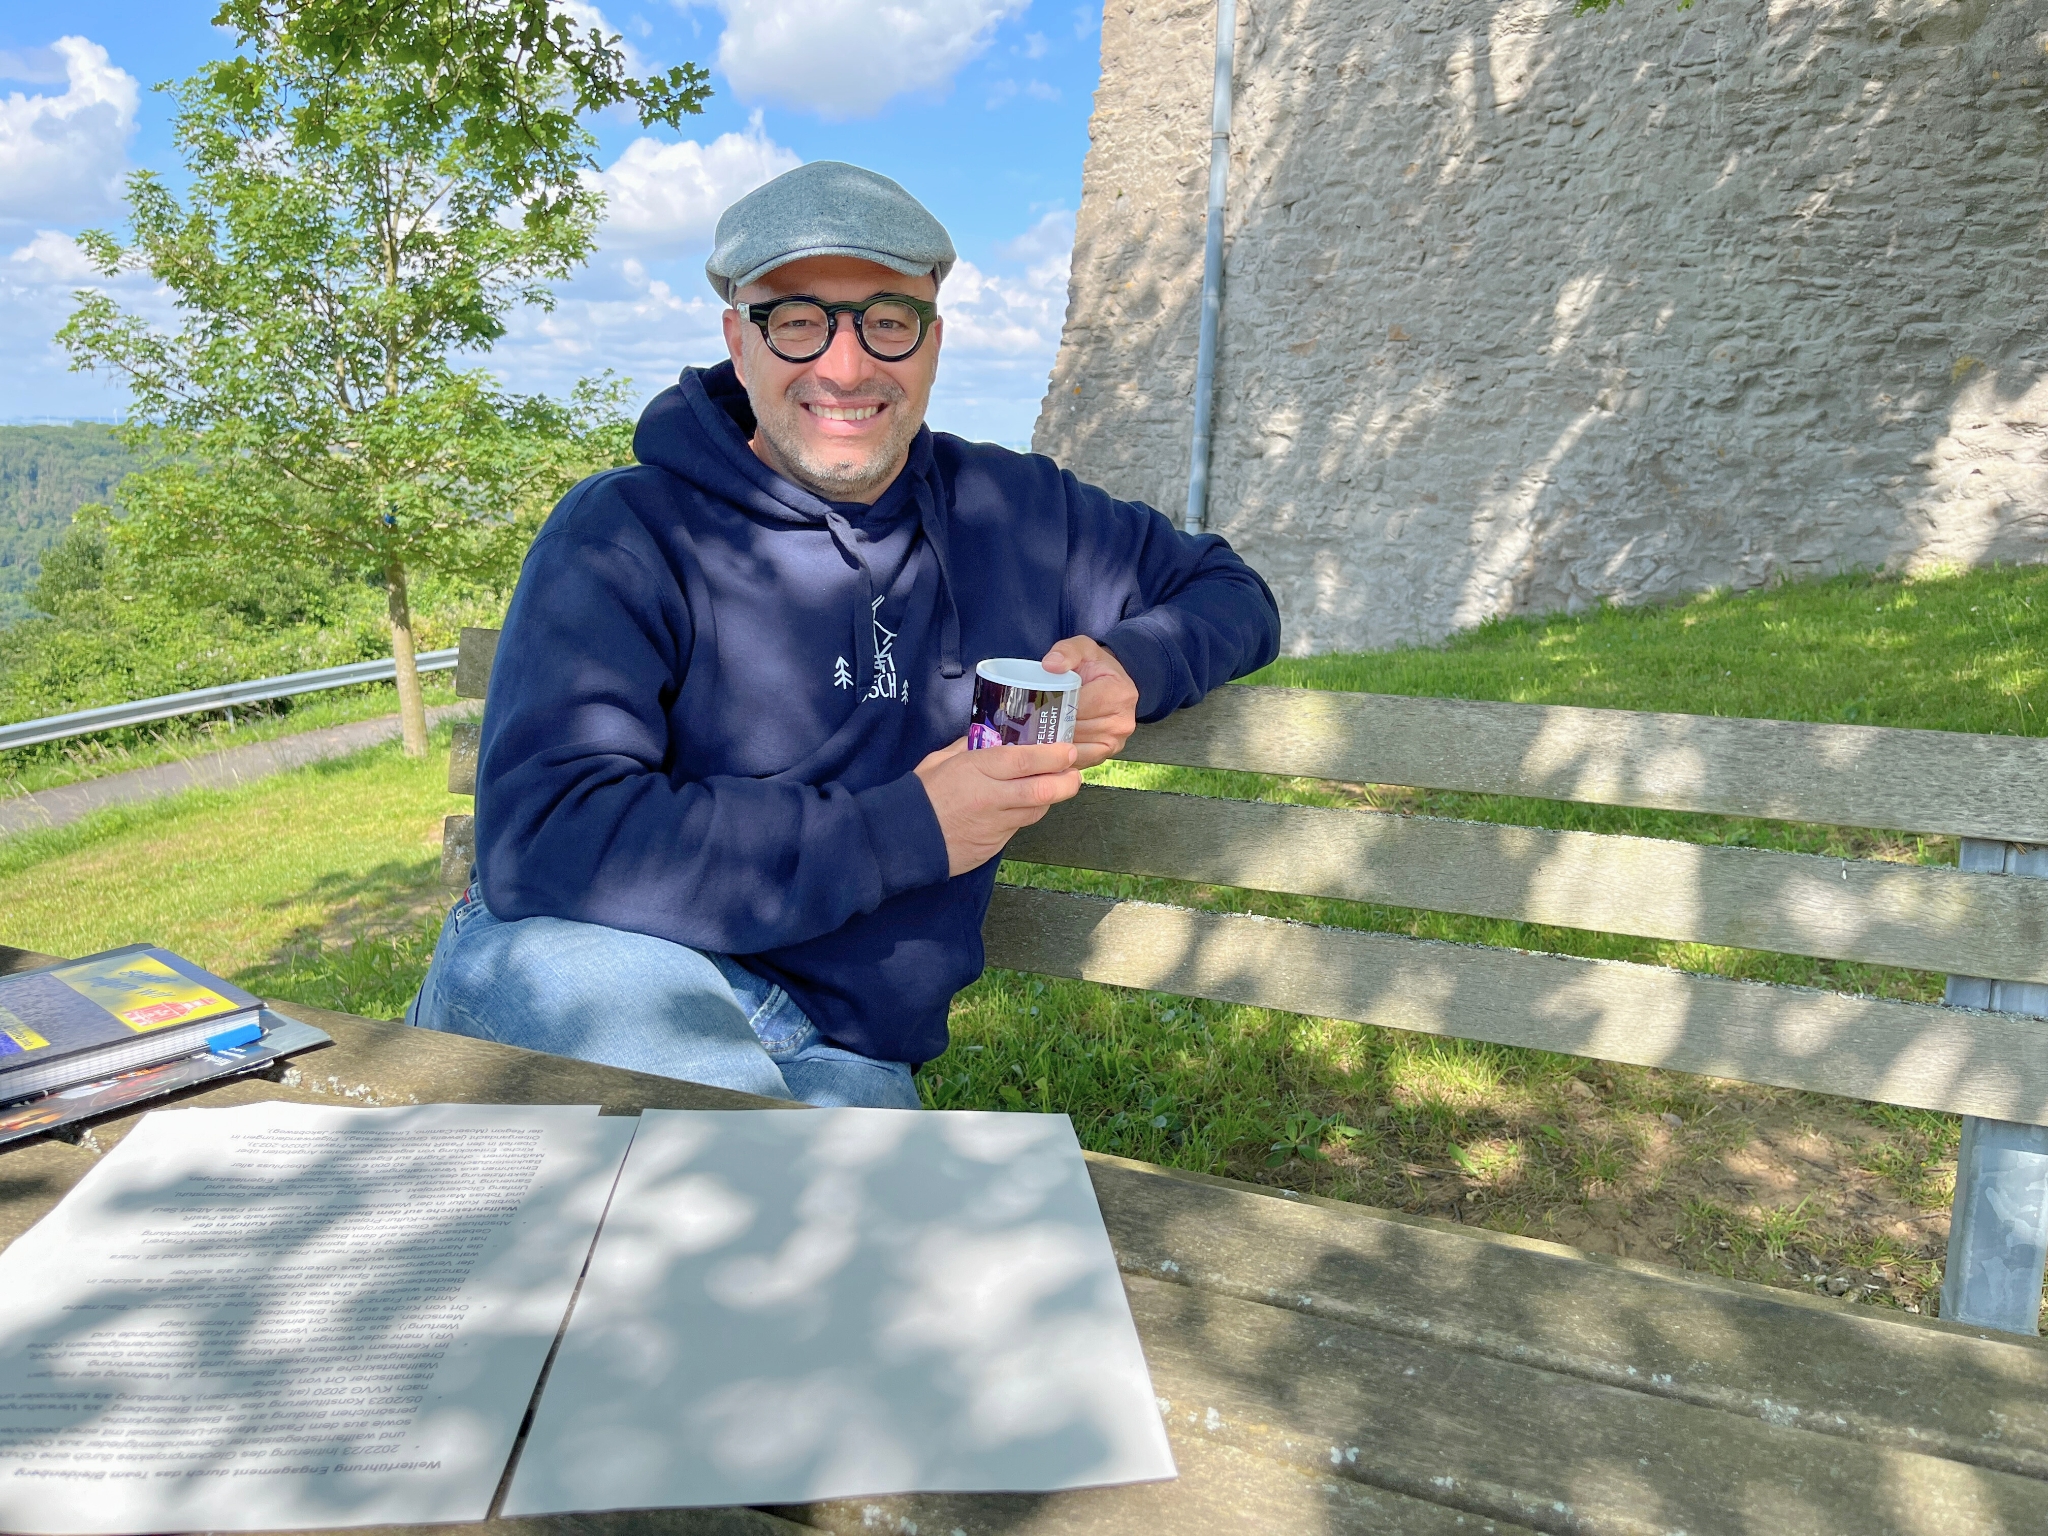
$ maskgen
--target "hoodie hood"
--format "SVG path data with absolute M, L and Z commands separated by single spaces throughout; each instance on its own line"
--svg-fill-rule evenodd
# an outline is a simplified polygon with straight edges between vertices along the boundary
M 774 472 L 750 447 L 758 422 L 730 360 L 708 368 L 686 368 L 677 383 L 651 400 L 636 426 L 632 447 L 639 462 L 670 471 L 709 494 L 740 507 L 773 526 L 827 530 L 844 560 L 864 576 L 867 604 L 850 617 L 850 638 L 859 661 L 860 686 L 867 687 L 876 668 L 872 616 L 884 594 L 866 552 L 906 518 L 915 517 L 919 538 L 938 566 L 941 672 L 953 679 L 963 674 L 958 607 L 947 555 L 949 502 L 935 463 L 931 428 L 920 423 L 901 472 L 873 505 L 828 500 Z

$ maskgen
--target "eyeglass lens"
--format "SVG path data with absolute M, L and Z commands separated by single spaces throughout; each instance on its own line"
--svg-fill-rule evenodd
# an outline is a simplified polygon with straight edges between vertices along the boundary
M 834 318 L 818 304 L 799 301 L 775 305 L 768 316 L 767 339 L 775 352 L 791 361 L 807 361 L 823 353 L 831 343 Z M 899 360 L 915 350 L 921 338 L 922 323 L 916 311 L 900 303 L 885 301 L 869 305 L 859 319 L 859 333 L 869 352 L 885 360 Z

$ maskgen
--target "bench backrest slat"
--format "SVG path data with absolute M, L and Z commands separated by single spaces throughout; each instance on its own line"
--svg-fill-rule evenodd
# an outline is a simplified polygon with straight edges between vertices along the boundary
M 460 630 L 458 659 L 454 680 L 455 691 L 459 697 L 481 699 L 487 697 L 487 687 L 501 630 L 465 627 Z
M 2048 881 L 2020 881 L 1936 868 L 1609 835 L 1090 787 L 1011 839 L 1005 856 L 1015 860 L 1692 942 L 1956 973 L 2048 981 Z
M 2033 842 L 2048 842 L 2048 739 L 1256 687 L 1219 688 L 1202 704 L 1139 730 L 1122 756 L 1137 761 L 1303 777 Z
M 2048 1123 L 2048 1053 L 2039 1050 L 2040 1023 L 2001 1015 L 1719 978 L 1653 967 L 1441 942 L 999 885 L 984 930 L 989 965 L 1378 1025 L 2011 1121 Z
M 475 795 L 480 738 L 479 724 L 459 722 L 452 728 L 447 788 L 450 794 L 470 796 Z

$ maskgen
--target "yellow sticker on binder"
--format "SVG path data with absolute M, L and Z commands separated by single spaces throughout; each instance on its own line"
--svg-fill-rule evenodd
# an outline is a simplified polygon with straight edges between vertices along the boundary
M 16 1054 L 37 1049 L 47 1048 L 49 1041 L 8 1009 L 0 1006 L 0 1032 L 15 1048 L 10 1050 L 0 1045 L 0 1055 Z
M 74 990 L 103 1007 L 137 1033 L 141 1033 L 235 1011 L 240 1006 L 201 983 L 193 981 L 151 955 L 118 956 L 58 970 L 55 974 Z

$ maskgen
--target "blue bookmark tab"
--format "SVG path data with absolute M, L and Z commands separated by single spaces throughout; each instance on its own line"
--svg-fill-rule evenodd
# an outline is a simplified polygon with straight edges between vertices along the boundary
M 249 1022 L 210 1037 L 206 1041 L 207 1050 L 216 1051 L 228 1050 L 255 1042 L 263 1037 L 264 1029 L 260 1023 Z

